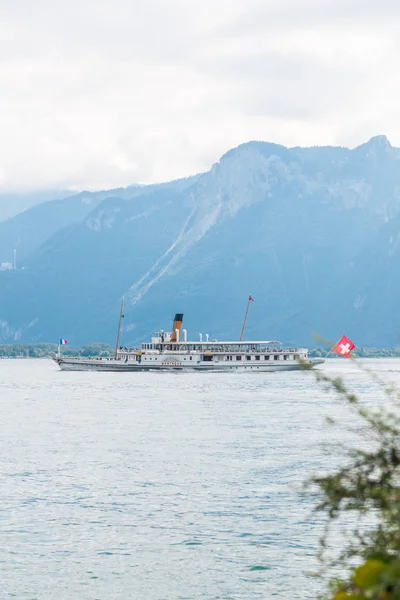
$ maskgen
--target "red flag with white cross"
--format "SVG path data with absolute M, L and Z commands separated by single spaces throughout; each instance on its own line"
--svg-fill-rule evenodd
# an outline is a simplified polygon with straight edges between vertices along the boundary
M 336 345 L 332 348 L 333 352 L 334 352 L 346 358 L 350 357 L 351 351 L 355 348 L 355 344 L 348 338 L 344 335 L 343 335 Z

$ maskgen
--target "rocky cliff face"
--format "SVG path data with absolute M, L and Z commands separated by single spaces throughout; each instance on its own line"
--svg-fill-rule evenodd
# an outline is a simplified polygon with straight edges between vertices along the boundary
M 333 339 L 345 332 L 358 344 L 394 345 L 400 330 L 396 310 L 396 279 L 400 233 L 400 153 L 382 135 L 353 150 L 342 148 L 287 148 L 275 144 L 251 142 L 228 152 L 208 173 L 182 182 L 105 193 L 77 222 L 56 223 L 26 254 L 23 270 L 0 273 L 0 340 L 49 341 L 62 336 L 74 343 L 113 340 L 120 296 L 126 295 L 123 343 L 135 343 L 151 335 L 153 329 L 169 327 L 173 312 L 184 311 L 187 328 L 194 338 L 200 331 L 213 337 L 238 338 L 246 298 L 250 292 L 256 298 L 248 322 L 247 336 L 254 338 L 277 338 L 288 343 L 311 343 L 312 331 Z

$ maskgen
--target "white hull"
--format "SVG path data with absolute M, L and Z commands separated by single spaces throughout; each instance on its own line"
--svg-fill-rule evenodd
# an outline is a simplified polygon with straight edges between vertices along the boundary
M 300 370 L 304 368 L 304 363 L 312 367 L 324 363 L 324 359 L 307 359 L 302 362 L 295 362 L 277 361 L 270 364 L 252 365 L 244 364 L 238 365 L 230 363 L 207 362 L 189 365 L 184 364 L 180 366 L 173 365 L 139 364 L 136 362 L 125 362 L 120 360 L 110 359 L 93 359 L 62 357 L 55 357 L 53 360 L 58 364 L 61 370 L 66 371 L 94 371 L 117 372 L 167 372 L 169 371 L 180 372 L 271 372 Z

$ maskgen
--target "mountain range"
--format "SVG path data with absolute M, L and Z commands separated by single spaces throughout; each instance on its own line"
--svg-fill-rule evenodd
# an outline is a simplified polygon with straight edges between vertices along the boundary
M 30 192 L 18 192 L 0 193 L 0 222 L 9 219 L 22 212 L 27 210 L 32 207 L 48 200 L 59 199 L 74 195 L 74 192 L 67 190 L 47 190 L 38 190 Z
M 183 312 L 190 339 L 197 339 L 200 332 L 217 339 L 238 339 L 249 293 L 253 297 L 245 334 L 246 339 L 278 339 L 287 344 L 317 345 L 312 333 L 336 341 L 344 332 L 357 345 L 396 346 L 400 332 L 400 319 L 398 315 L 400 252 L 400 149 L 392 147 L 385 136 L 377 136 L 357 148 L 332 147 L 292 148 L 265 142 L 249 142 L 227 152 L 208 172 L 185 179 L 157 185 L 131 187 L 95 193 L 84 192 L 58 200 L 45 202 L 0 223 L 0 261 L 12 261 L 13 251 L 17 249 L 17 270 L 0 271 L 0 342 L 43 342 L 66 338 L 71 344 L 114 341 L 121 297 L 125 298 L 122 343 L 130 346 L 149 338 L 155 329 L 169 329 L 174 312 Z

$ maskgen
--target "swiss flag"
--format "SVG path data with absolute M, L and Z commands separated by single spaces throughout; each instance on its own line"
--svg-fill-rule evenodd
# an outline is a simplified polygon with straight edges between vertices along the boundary
M 334 352 L 346 358 L 350 357 L 351 351 L 355 348 L 355 344 L 349 339 L 344 335 L 343 335 L 336 345 L 332 348 L 333 352 Z

